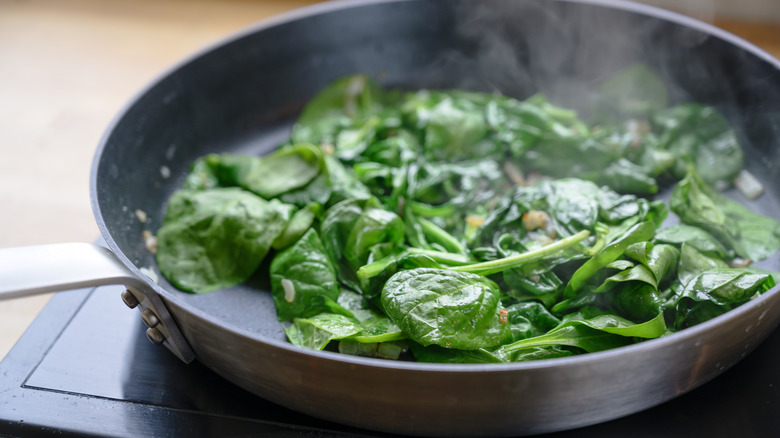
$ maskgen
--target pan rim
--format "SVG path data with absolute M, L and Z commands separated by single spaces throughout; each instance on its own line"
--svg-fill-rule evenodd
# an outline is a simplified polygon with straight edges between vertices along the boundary
M 568 357 L 523 362 L 490 364 L 449 364 L 393 361 L 347 355 L 325 351 L 318 351 L 301 348 L 287 342 L 267 337 L 225 321 L 189 304 L 178 296 L 150 280 L 124 253 L 113 238 L 103 217 L 98 198 L 98 174 L 101 158 L 114 131 L 133 107 L 156 85 L 183 67 L 208 54 L 249 35 L 305 18 L 352 8 L 383 4 L 414 2 L 419 0 L 335 0 L 302 7 L 268 18 L 241 28 L 197 50 L 160 72 L 130 98 L 114 116 L 102 134 L 92 161 L 90 173 L 90 201 L 95 219 L 101 234 L 107 245 L 122 263 L 136 276 L 148 284 L 151 289 L 166 300 L 182 308 L 208 323 L 230 331 L 234 335 L 294 354 L 301 354 L 347 365 L 403 371 L 446 373 L 513 373 L 517 371 L 582 366 L 590 365 L 596 362 L 613 360 L 616 356 L 633 355 L 686 342 L 729 320 L 737 320 L 744 314 L 757 311 L 780 292 L 780 284 L 776 286 L 753 300 L 710 320 L 667 336 L 609 350 Z M 695 30 L 733 45 L 762 60 L 780 71 L 780 62 L 767 52 L 742 38 L 708 23 L 674 12 L 653 6 L 620 0 L 550 0 L 559 3 L 570 3 L 603 7 L 647 16 Z

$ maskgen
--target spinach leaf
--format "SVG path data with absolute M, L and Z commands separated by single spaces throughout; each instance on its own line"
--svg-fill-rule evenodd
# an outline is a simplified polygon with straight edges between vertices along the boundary
M 346 260 L 345 245 L 350 234 L 355 224 L 362 214 L 366 205 L 374 205 L 378 203 L 372 198 L 367 199 L 350 199 L 342 201 L 334 205 L 327 210 L 321 222 L 319 233 L 324 248 L 330 259 L 337 269 L 339 281 L 354 290 L 359 291 L 360 287 L 355 272 Z
M 677 277 L 681 285 L 685 286 L 694 278 L 707 271 L 717 269 L 725 269 L 729 267 L 727 263 L 719 258 L 710 256 L 697 250 L 695 246 L 686 242 L 682 244 L 680 254 L 679 266 L 677 268 Z
M 507 318 L 512 336 L 512 341 L 515 341 L 541 335 L 556 327 L 561 323 L 560 319 L 551 314 L 541 303 L 533 301 L 525 301 L 507 307 Z
M 369 257 L 374 250 L 379 251 L 372 253 L 379 259 L 388 253 L 394 251 L 404 243 L 405 229 L 403 221 L 395 214 L 380 208 L 366 208 L 355 221 L 345 243 L 344 256 L 355 271 L 360 267 L 368 262 Z
M 656 194 L 659 190 L 659 186 L 655 178 L 650 175 L 643 167 L 625 158 L 618 158 L 608 164 L 605 168 L 600 171 L 596 170 L 579 175 L 598 184 L 608 186 L 614 190 L 623 193 L 650 194 Z
M 689 163 L 693 163 L 698 173 L 706 183 L 720 187 L 728 187 L 737 174 L 743 167 L 744 155 L 734 132 L 725 118 L 715 109 L 705 105 L 689 103 L 677 105 L 656 113 L 653 120 L 654 124 L 660 128 L 659 142 L 662 148 L 671 151 L 677 159 L 674 172 L 678 179 L 686 175 Z
M 398 272 L 389 279 L 382 290 L 381 303 L 388 316 L 413 340 L 423 345 L 435 344 L 442 347 L 468 350 L 499 345 L 511 336 L 508 325 L 500 323 L 500 291 L 495 283 L 483 276 L 441 269 L 417 268 Z
M 211 154 L 201 157 L 194 161 L 190 167 L 190 171 L 186 177 L 182 188 L 189 190 L 203 190 L 210 189 L 222 186 L 218 172 L 212 164 L 214 161 L 214 157 L 221 161 L 218 155 L 214 154 Z M 234 176 L 230 184 L 225 184 L 225 186 L 237 186 Z M 227 177 L 222 178 L 227 180 Z
M 601 192 L 598 186 L 588 181 L 567 178 L 549 181 L 544 181 L 534 186 L 518 188 L 513 201 L 521 206 L 521 211 L 538 210 L 545 211 L 552 218 L 556 234 L 562 236 L 569 236 L 583 230 L 593 231 L 599 215 Z
M 572 178 L 565 178 L 556 180 L 544 181 L 530 187 L 518 187 L 513 196 L 513 202 L 518 205 L 503 219 L 504 223 L 510 223 L 517 220 L 522 214 L 531 210 L 540 210 L 546 212 L 552 220 L 552 226 L 558 236 L 569 236 L 584 229 L 595 231 L 598 223 L 602 222 L 611 225 L 618 225 L 630 220 L 629 226 L 637 222 L 651 219 L 659 224 L 666 215 L 664 204 L 652 203 L 632 195 L 621 195 L 607 188 L 602 188 L 589 181 Z M 489 218 L 485 225 L 489 225 Z
M 735 269 L 716 269 L 701 273 L 689 281 L 679 295 L 670 300 L 668 307 L 674 310 L 674 322 L 673 327 L 678 330 L 695 325 L 713 318 L 746 302 L 752 298 L 770 289 L 775 283 L 771 275 L 763 273 L 753 273 Z
M 623 254 L 639 262 L 635 264 L 624 260 L 618 260 L 605 266 L 611 269 L 621 269 L 618 273 L 609 276 L 598 288 L 589 289 L 592 294 L 608 293 L 608 300 L 618 314 L 632 320 L 645 321 L 651 319 L 662 312 L 668 292 L 662 285 L 670 280 L 677 266 L 679 252 L 676 248 L 669 245 L 654 245 L 648 242 L 641 242 L 630 245 Z M 581 305 L 592 304 L 591 302 L 582 300 L 573 300 L 568 302 L 566 310 L 571 310 Z M 557 311 L 565 310 L 559 305 L 553 309 Z M 597 299 L 593 297 L 594 301 L 603 303 L 605 299 Z
M 354 355 L 395 359 L 407 348 L 397 341 L 405 339 L 405 335 L 387 317 L 365 305 L 361 296 L 349 291 L 342 290 L 338 298 L 338 305 L 330 306 L 339 313 L 334 313 L 327 310 L 310 317 L 298 317 L 293 320 L 293 324 L 284 330 L 291 343 L 308 348 L 322 350 L 332 341 L 340 340 L 338 347 L 340 353 Z
M 657 288 L 668 278 L 673 274 L 679 259 L 679 252 L 674 246 L 663 244 L 654 244 L 646 241 L 630 245 L 626 250 L 625 255 L 641 263 L 641 266 L 645 266 L 652 273 L 653 283 L 649 283 Z
M 671 288 L 660 289 L 644 282 L 633 282 L 627 284 L 623 287 L 612 291 L 609 298 L 615 310 L 618 314 L 631 320 L 640 321 L 646 321 L 651 319 L 655 316 L 663 313 L 666 302 L 673 292 Z
M 415 127 L 423 132 L 423 153 L 431 159 L 443 161 L 458 161 L 468 157 L 479 156 L 486 157 L 499 152 L 499 148 L 492 142 L 481 142 L 489 133 L 483 110 L 483 105 L 475 101 L 484 98 L 476 93 L 456 92 L 443 93 L 426 91 L 416 93 L 410 94 L 402 105 L 402 110 L 407 118 L 411 120 Z
M 320 212 L 321 208 L 320 204 L 311 204 L 297 211 L 293 214 L 284 230 L 272 243 L 272 248 L 276 250 L 281 250 L 286 248 L 296 242 L 312 225 L 316 219 L 317 214 Z
M 309 144 L 297 144 L 279 149 L 271 154 L 251 161 L 247 169 L 240 174 L 238 180 L 238 185 L 267 199 L 278 196 L 289 191 L 303 187 L 313 179 L 322 171 L 324 166 L 322 153 L 320 148 Z
M 416 173 L 413 178 L 409 178 L 408 199 L 422 203 L 435 205 L 440 211 L 427 210 L 426 214 L 419 212 L 424 217 L 440 217 L 448 213 L 440 210 L 446 206 L 449 210 L 462 211 L 467 210 L 474 205 L 485 202 L 493 197 L 506 180 L 501 171 L 498 162 L 487 157 L 479 160 L 461 161 L 456 164 L 448 162 L 424 162 L 416 165 Z
M 701 228 L 710 233 L 727 248 L 734 251 L 738 256 L 755 260 L 765 259 L 780 249 L 780 223 L 776 220 L 751 211 L 737 202 L 717 193 L 701 179 L 693 168 L 689 168 L 687 176 L 676 185 L 669 202 L 671 208 L 680 218 L 683 223 Z
M 528 168 L 556 178 L 574 177 L 589 179 L 595 177 L 602 178 L 600 173 L 613 162 L 620 158 L 620 151 L 615 151 L 596 139 L 575 135 L 560 136 L 555 133 L 546 133 L 544 137 L 522 156 L 523 162 Z
M 671 210 L 678 215 L 683 223 L 701 228 L 711 234 L 728 248 L 734 250 L 737 254 L 746 256 L 746 252 L 742 247 L 732 231 L 736 232 L 716 204 L 706 189 L 703 181 L 696 174 L 692 169 L 686 177 L 676 185 L 669 202 Z
M 283 202 L 293 204 L 302 207 L 312 204 L 320 204 L 328 207 L 347 199 L 366 199 L 372 196 L 369 189 L 363 184 L 337 159 L 330 155 L 324 155 L 324 166 L 321 172 L 304 186 L 281 194 L 278 198 Z
M 170 198 L 163 224 L 157 234 L 158 247 L 156 257 L 161 273 L 175 286 L 188 292 L 203 293 L 243 283 L 257 268 L 268 252 L 272 244 L 287 226 L 293 207 L 274 201 L 266 201 L 256 195 L 237 188 L 215 188 L 207 190 L 179 190 Z
M 348 290 L 342 290 L 339 295 L 338 300 L 338 304 L 351 313 L 352 317 L 360 323 L 362 330 L 358 333 L 350 336 L 347 340 L 353 343 L 377 344 L 375 352 L 379 355 L 381 344 L 404 339 L 406 338 L 397 325 L 392 322 L 385 314 L 377 310 L 371 306 L 364 296 Z M 361 355 L 366 355 L 366 351 L 362 350 Z
M 521 156 L 540 139 L 543 133 L 549 131 L 557 123 L 552 117 L 537 105 L 527 102 L 523 102 L 507 97 L 497 96 L 488 102 L 485 108 L 485 118 L 491 130 L 495 132 L 495 138 L 516 157 Z
M 530 300 L 536 300 L 541 303 L 547 308 L 552 308 L 561 299 L 563 282 L 558 275 L 553 272 L 548 272 L 539 276 L 533 276 L 526 278 L 514 275 L 513 271 L 505 271 L 503 280 L 507 287 L 507 289 L 502 290 L 502 301 L 508 303 L 522 302 Z
M 372 114 L 381 110 L 384 102 L 388 97 L 381 88 L 365 75 L 352 75 L 340 79 L 333 82 L 311 99 L 303 110 L 292 130 L 291 137 L 293 143 L 309 143 L 334 142 L 339 131 L 343 128 L 352 124 L 354 119 L 360 120 L 368 117 Z
M 466 253 L 466 249 L 462 242 L 446 231 L 431 221 L 424 219 L 419 219 L 420 228 L 428 241 L 438 245 L 444 250 L 449 252 L 461 254 Z
M 533 347 L 556 345 L 565 345 L 580 348 L 588 352 L 595 352 L 615 348 L 633 343 L 633 338 L 658 338 L 667 332 L 666 325 L 662 314 L 642 324 L 636 324 L 616 315 L 604 314 L 588 319 L 570 319 L 543 335 L 525 339 L 505 345 L 500 348 L 505 353 Z
M 302 208 L 308 205 L 315 204 L 324 205 L 328 203 L 332 196 L 332 190 L 330 181 L 333 177 L 327 172 L 323 171 L 303 186 L 286 192 L 278 196 L 279 200 L 285 203 L 295 205 Z
M 332 310 L 339 295 L 338 283 L 335 269 L 327 255 L 318 235 L 313 229 L 309 229 L 295 244 L 277 254 L 271 263 L 270 270 L 272 294 L 278 317 L 280 321 L 288 321 L 294 318 L 307 318 L 327 310 Z
M 185 187 L 191 189 L 205 189 L 217 187 L 239 187 L 252 192 L 266 199 L 276 197 L 284 193 L 304 187 L 323 170 L 323 157 L 320 148 L 309 144 L 297 144 L 284 147 L 265 157 L 228 154 L 210 154 L 196 161 L 185 181 Z
M 657 289 L 657 282 L 654 274 L 646 265 L 639 264 L 631 267 L 631 268 L 623 270 L 609 277 L 597 288 L 592 291 L 597 293 L 601 293 L 609 291 L 626 283 L 633 282 L 641 282 Z
M 348 199 L 368 199 L 371 195 L 369 189 L 359 180 L 337 159 L 329 155 L 325 157 L 326 167 L 328 171 L 328 181 L 331 194 L 327 204 L 332 205 Z
M 566 287 L 565 293 L 565 297 L 570 298 L 574 297 L 577 293 L 586 283 L 591 278 L 600 270 L 610 263 L 618 259 L 630 245 L 651 239 L 656 227 L 654 223 L 646 221 L 637 224 L 632 227 L 624 234 L 611 242 L 607 245 L 575 271 Z
M 400 167 L 417 161 L 419 153 L 421 147 L 417 136 L 409 129 L 404 128 L 400 120 L 393 119 L 388 115 L 383 122 L 383 127 L 386 131 L 382 137 L 371 143 L 367 144 L 366 148 L 359 158 L 362 161 L 374 162 L 395 167 Z
M 403 221 L 394 213 L 381 209 L 375 198 L 345 200 L 328 209 L 321 223 L 320 232 L 324 248 L 337 268 L 340 281 L 352 290 L 361 291 L 360 281 L 357 276 L 358 269 L 369 261 L 381 259 L 391 254 L 398 252 L 403 243 L 405 234 Z
M 361 322 L 361 331 L 358 333 L 349 337 L 348 340 L 357 343 L 383 343 L 406 339 L 406 336 L 395 323 L 387 317 L 381 316 L 376 316 Z
M 727 197 L 710 190 L 709 194 L 725 217 L 728 231 L 731 235 L 735 236 L 742 251 L 735 250 L 739 256 L 749 258 L 754 261 L 764 260 L 780 250 L 780 221 L 760 214 Z
M 677 224 L 657 231 L 655 237 L 656 241 L 672 244 L 679 246 L 687 244 L 695 248 L 702 253 L 712 254 L 722 258 L 728 256 L 730 252 L 717 240 L 709 233 L 700 228 L 693 226 L 681 224 Z
M 520 161 L 528 169 L 539 171 L 546 175 L 560 178 L 573 177 L 589 180 L 623 193 L 637 193 L 650 194 L 658 192 L 658 185 L 650 171 L 638 162 L 637 158 L 630 159 L 629 155 L 634 145 L 591 130 L 586 126 L 572 113 L 568 118 L 566 125 L 555 124 L 543 131 L 536 142 L 523 153 Z M 560 114 L 561 110 L 554 110 L 556 114 Z
M 346 316 L 340 314 L 326 313 L 322 313 L 306 318 L 296 318 L 290 327 L 285 328 L 285 332 L 289 341 L 294 345 L 310 349 L 321 350 L 325 348 L 331 341 L 345 338 L 360 332 L 362 328 L 359 324 Z
M 361 123 L 356 126 L 343 128 L 337 135 L 334 142 L 335 149 L 334 153 L 337 158 L 343 161 L 353 161 L 359 158 L 370 144 L 374 142 L 377 135 L 377 131 L 380 127 L 381 118 L 373 116 L 368 118 L 365 122 Z

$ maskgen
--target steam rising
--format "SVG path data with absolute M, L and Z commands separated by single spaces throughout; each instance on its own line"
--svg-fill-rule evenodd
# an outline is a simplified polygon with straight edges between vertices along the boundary
M 684 59 L 676 59 L 679 53 L 665 52 L 669 38 L 686 52 L 705 43 L 709 34 L 681 27 L 672 28 L 660 20 L 603 6 L 565 2 L 503 1 L 458 2 L 453 20 L 457 37 L 470 51 L 454 50 L 446 52 L 432 63 L 429 70 L 431 76 L 441 75 L 441 71 L 452 72 L 457 81 L 445 86 L 492 91 L 520 98 L 540 91 L 558 104 L 584 110 L 592 100 L 599 85 L 618 71 L 636 62 L 645 62 L 654 67 L 667 79 L 672 92 L 680 92 L 684 87 L 678 87 L 668 69 L 689 65 Z M 700 78 L 709 75 L 702 63 L 690 63 L 688 74 Z M 706 15 L 706 7 L 701 7 L 702 15 Z

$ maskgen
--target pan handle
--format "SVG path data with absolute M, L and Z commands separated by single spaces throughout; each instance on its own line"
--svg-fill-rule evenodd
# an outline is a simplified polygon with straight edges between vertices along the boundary
M 62 243 L 56 244 L 11 248 L 0 248 L 0 300 L 34 295 L 38 294 L 108 285 L 123 284 L 128 290 L 122 295 L 127 304 L 138 307 L 141 312 L 142 318 L 149 326 L 146 334 L 154 343 L 164 345 L 185 363 L 191 362 L 194 358 L 194 353 L 158 294 L 151 289 L 148 284 L 136 276 L 108 249 L 99 245 L 83 243 Z
M 0 299 L 8 299 L 52 292 L 115 284 L 119 284 L 139 288 L 147 287 L 127 267 L 123 265 L 109 249 L 96 245 L 84 243 L 64 243 L 56 244 L 0 249 Z

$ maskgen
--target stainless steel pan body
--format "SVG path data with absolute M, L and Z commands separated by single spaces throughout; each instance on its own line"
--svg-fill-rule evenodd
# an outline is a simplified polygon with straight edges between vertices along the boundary
M 595 84 L 634 61 L 642 60 L 657 68 L 668 82 L 675 100 L 693 100 L 718 106 L 736 127 L 750 158 L 747 167 L 762 180 L 767 192 L 753 206 L 765 214 L 780 218 L 780 194 L 777 182 L 780 166 L 780 63 L 749 44 L 702 23 L 648 7 L 602 1 L 348 1 L 322 4 L 274 19 L 241 32 L 173 68 L 135 98 L 116 119 L 102 140 L 93 168 L 92 193 L 96 218 L 109 247 L 136 277 L 145 278 L 139 268 L 155 269 L 154 259 L 144 246 L 142 230 L 155 231 L 162 221 L 166 200 L 180 183 L 193 159 L 215 150 L 264 154 L 284 140 L 299 110 L 316 91 L 339 76 L 360 72 L 375 76 L 384 85 L 411 89 L 456 87 L 499 92 L 522 98 L 540 90 L 562 105 L 578 106 L 591 97 Z M 243 286 L 199 296 L 181 293 L 163 280 L 148 285 L 165 303 L 198 360 L 236 384 L 271 401 L 314 416 L 369 429 L 406 434 L 451 436 L 520 435 L 574 428 L 627 415 L 671 399 L 710 380 L 747 355 L 780 321 L 780 291 L 776 289 L 732 312 L 672 336 L 616 350 L 570 358 L 504 365 L 440 365 L 381 361 L 299 349 L 286 343 L 261 274 Z M 145 211 L 148 221 L 139 222 L 135 210 Z M 776 258 L 768 266 L 780 271 Z

